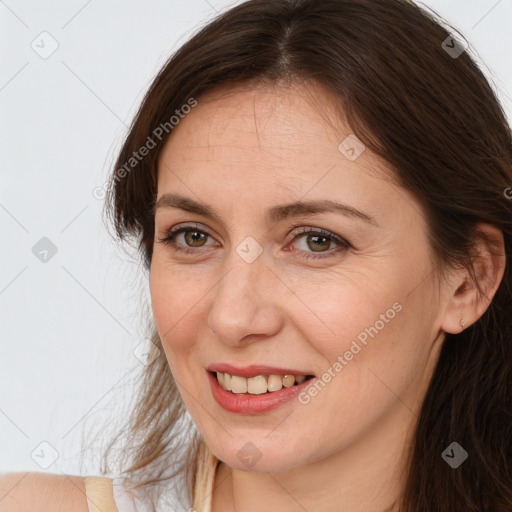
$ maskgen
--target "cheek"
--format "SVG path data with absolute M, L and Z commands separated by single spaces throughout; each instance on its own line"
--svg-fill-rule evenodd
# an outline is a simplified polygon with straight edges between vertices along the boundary
M 357 282 L 353 279 L 335 279 L 333 283 L 323 283 L 311 290 L 309 296 L 304 288 L 297 294 L 303 301 L 293 315 L 305 338 L 319 356 L 324 366 L 320 370 L 337 376 L 342 374 L 333 387 L 340 386 L 354 394 L 356 387 L 367 389 L 376 378 L 371 372 L 399 385 L 409 381 L 417 366 L 421 364 L 426 354 L 427 315 L 419 318 L 424 300 L 422 293 L 408 296 L 410 289 L 403 279 L 376 285 L 383 276 L 363 277 L 359 275 Z
M 293 315 L 297 322 L 302 325 L 307 340 L 332 360 L 349 349 L 353 340 L 358 339 L 363 343 L 369 335 L 368 330 L 377 323 L 378 333 L 388 330 L 391 323 L 395 322 L 399 305 L 392 306 L 400 297 L 400 293 L 395 291 L 396 283 L 387 283 L 376 286 L 380 276 L 344 273 L 343 276 L 335 275 L 329 277 L 328 281 L 315 282 L 314 286 L 303 287 L 297 291 L 297 297 L 301 298 L 302 302 L 294 301 L 296 309 Z
M 152 311 L 156 326 L 165 349 L 167 353 L 181 353 L 191 347 L 198 338 L 197 334 L 204 323 L 207 300 L 206 295 L 210 287 L 205 284 L 205 280 L 187 275 L 175 268 L 170 269 L 161 264 L 158 260 L 154 260 L 150 271 L 150 290 Z
M 181 282 L 169 272 L 162 269 L 158 263 L 153 259 L 150 275 L 150 290 L 152 310 L 156 326 L 163 344 L 167 345 L 169 339 L 173 338 L 179 340 L 183 338 L 176 336 L 176 329 L 179 329 L 180 324 L 178 321 L 181 317 L 186 322 L 186 315 L 185 315 L 187 299 L 187 294 L 182 292 L 183 288 Z
M 397 281 L 382 286 L 357 286 L 353 283 L 340 287 L 339 282 L 333 287 L 324 286 L 322 293 L 315 292 L 310 298 L 314 313 L 303 314 L 301 322 L 304 336 L 324 362 L 319 378 L 325 385 L 319 385 L 320 393 L 323 397 L 314 407 L 327 403 L 344 405 L 333 414 L 332 420 L 339 424 L 353 423 L 358 416 L 360 423 L 384 410 L 399 396 L 405 396 L 424 372 L 429 353 L 429 340 L 431 316 L 426 306 L 430 301 L 428 285 L 412 294 L 406 281 Z M 346 410 L 351 410 L 352 420 L 346 417 Z M 305 404 L 309 397 L 304 397 Z

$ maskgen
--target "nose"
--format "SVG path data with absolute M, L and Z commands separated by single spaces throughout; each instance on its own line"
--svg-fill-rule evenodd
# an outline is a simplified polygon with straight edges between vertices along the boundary
M 208 325 L 210 329 L 223 343 L 233 346 L 245 346 L 264 337 L 274 336 L 282 326 L 282 312 L 278 301 L 286 300 L 286 296 L 283 291 L 278 289 L 279 278 L 266 266 L 262 255 L 249 264 L 234 253 L 227 271 L 212 292 L 214 297 L 208 316 Z M 282 292 L 280 298 L 279 297 L 278 291 Z M 279 284 L 286 289 L 283 283 Z

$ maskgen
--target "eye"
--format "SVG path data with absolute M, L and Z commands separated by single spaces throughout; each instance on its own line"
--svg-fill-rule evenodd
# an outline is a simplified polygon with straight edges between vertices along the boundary
M 192 247 L 201 247 L 205 245 L 204 242 L 209 235 L 209 234 L 202 230 L 196 229 L 196 226 L 192 225 L 187 225 L 167 231 L 166 236 L 162 238 L 157 237 L 157 241 L 169 246 L 172 250 L 185 252 L 187 254 L 195 251 Z M 183 247 L 182 244 L 177 244 L 175 240 L 181 233 L 185 233 L 184 238 L 185 242 L 192 245 Z M 199 245 L 193 245 L 197 243 Z
M 335 253 L 348 250 L 351 246 L 347 241 L 335 234 L 326 230 L 317 228 L 303 227 L 300 232 L 296 233 L 291 243 L 299 239 L 305 239 L 305 249 L 301 250 L 301 257 L 308 259 L 323 258 L 331 256 Z M 194 247 L 199 248 L 205 246 L 205 242 L 210 235 L 206 232 L 197 228 L 195 225 L 185 225 L 168 231 L 165 237 L 157 237 L 157 242 L 167 244 L 173 251 L 183 251 L 186 255 L 195 252 Z M 183 233 L 186 245 L 176 242 L 177 237 Z M 338 247 L 328 250 L 321 250 L 328 247 L 334 242 Z M 312 249 L 313 252 L 308 252 L 307 248 Z
M 351 246 L 346 240 L 331 232 L 323 229 L 307 227 L 303 227 L 295 236 L 292 242 L 294 242 L 299 239 L 304 239 L 305 243 L 305 247 L 313 250 L 312 254 L 305 249 L 300 256 L 306 259 L 324 258 L 332 256 L 342 251 L 348 250 Z M 329 247 L 333 242 L 337 244 L 337 248 L 324 251 L 320 249 Z

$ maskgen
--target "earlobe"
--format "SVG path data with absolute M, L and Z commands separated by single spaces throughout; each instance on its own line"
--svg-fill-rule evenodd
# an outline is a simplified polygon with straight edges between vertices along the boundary
M 506 259 L 502 230 L 492 225 L 482 223 L 477 226 L 476 231 L 480 236 L 475 243 L 475 255 L 472 261 L 474 273 L 468 268 L 454 270 L 447 288 L 447 301 L 441 329 L 447 333 L 458 334 L 475 322 L 483 315 L 489 306 L 500 284 L 504 274 Z

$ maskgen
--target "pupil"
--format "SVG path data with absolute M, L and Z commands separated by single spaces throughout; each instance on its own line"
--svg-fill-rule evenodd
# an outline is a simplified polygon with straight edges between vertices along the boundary
M 202 233 L 189 231 L 189 236 L 191 236 L 193 242 L 198 241 L 203 235 Z M 190 235 L 190 233 L 193 233 L 193 235 Z
M 315 236 L 317 235 L 310 237 L 315 240 L 314 245 L 317 248 L 321 246 L 322 245 L 321 241 L 319 244 L 318 242 L 319 240 L 323 240 L 325 244 L 326 237 L 324 236 Z

